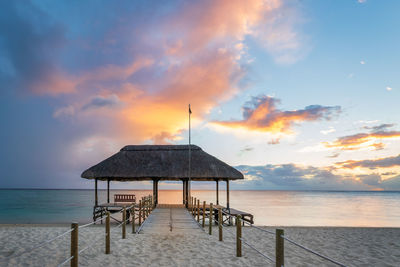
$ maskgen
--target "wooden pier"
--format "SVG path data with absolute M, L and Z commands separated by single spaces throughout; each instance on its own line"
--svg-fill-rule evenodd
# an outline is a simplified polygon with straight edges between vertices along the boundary
M 152 212 L 146 220 L 140 232 L 141 233 L 174 234 L 174 233 L 185 234 L 191 234 L 196 231 L 200 232 L 202 231 L 199 225 L 193 218 L 184 205 L 159 204 Z

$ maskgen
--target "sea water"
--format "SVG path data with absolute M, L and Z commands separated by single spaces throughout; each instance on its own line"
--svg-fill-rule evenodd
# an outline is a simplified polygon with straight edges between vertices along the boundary
M 283 226 L 311 226 L 400 227 L 400 192 L 369 192 L 305 191 L 239 191 L 231 190 L 230 195 L 230 207 L 253 214 L 256 225 Z M 8 190 L 2 189 L 0 193 L 0 223 L 4 224 L 47 223 L 68 223 L 75 221 L 83 223 L 91 221 L 94 202 L 94 190 Z M 159 203 L 182 203 L 182 190 L 159 190 Z M 212 190 L 192 190 L 192 195 L 203 201 L 216 203 L 216 192 Z M 110 190 L 111 200 L 114 194 L 121 193 L 135 194 L 139 200 L 144 195 L 152 194 L 152 190 Z M 219 204 L 226 206 L 226 191 L 219 191 Z M 99 203 L 104 203 L 106 199 L 106 190 L 99 190 Z

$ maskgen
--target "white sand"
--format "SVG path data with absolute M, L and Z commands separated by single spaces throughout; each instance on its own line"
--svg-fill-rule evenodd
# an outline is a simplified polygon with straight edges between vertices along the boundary
M 234 239 L 228 232 L 235 235 L 235 228 L 224 229 L 224 242 L 218 242 L 218 229 L 214 227 L 212 237 L 205 232 L 199 232 L 192 234 L 180 234 L 174 233 L 154 234 L 148 233 L 136 235 L 128 232 L 126 240 L 121 239 L 121 230 L 113 225 L 111 239 L 111 246 L 112 254 L 104 255 L 104 225 L 96 225 L 81 230 L 79 234 L 80 249 L 92 244 L 96 239 L 102 238 L 94 247 L 85 251 L 80 255 L 79 262 L 80 266 L 246 266 L 274 266 L 249 248 L 243 245 L 243 257 L 239 258 L 235 257 L 236 250 Z M 400 266 L 400 228 L 348 228 L 302 227 L 284 227 L 285 235 L 308 247 L 350 266 Z M 0 230 L 0 266 L 56 266 L 69 256 L 69 235 L 46 246 L 25 254 L 19 255 L 45 240 L 53 237 L 69 229 L 69 226 L 14 226 L 1 225 Z M 336 266 L 289 244 L 285 242 L 285 265 L 290 266 Z M 246 227 L 243 230 L 243 238 L 271 257 L 274 257 L 275 237 L 252 228 Z M 274 228 L 266 227 L 264 228 L 274 231 Z M 131 229 L 129 224 L 127 230 Z

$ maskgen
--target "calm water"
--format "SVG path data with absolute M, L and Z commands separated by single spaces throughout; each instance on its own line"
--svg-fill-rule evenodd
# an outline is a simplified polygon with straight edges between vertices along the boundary
M 259 225 L 308 226 L 364 226 L 387 227 L 400 227 L 400 192 L 326 192 L 304 191 L 231 191 L 230 197 L 231 201 L 231 207 L 252 213 L 255 217 L 255 223 Z M 0 223 L 68 223 L 72 221 L 87 222 L 91 220 L 94 198 L 94 190 L 0 190 Z M 159 203 L 182 203 L 182 190 L 160 190 L 159 195 Z M 201 191 L 193 190 L 192 195 L 200 199 L 215 203 L 215 191 Z M 145 195 L 151 194 L 151 190 L 111 190 L 111 196 L 116 193 L 134 193 L 139 198 Z M 106 191 L 99 190 L 99 202 L 105 202 Z M 225 205 L 225 191 L 220 191 L 220 204 Z

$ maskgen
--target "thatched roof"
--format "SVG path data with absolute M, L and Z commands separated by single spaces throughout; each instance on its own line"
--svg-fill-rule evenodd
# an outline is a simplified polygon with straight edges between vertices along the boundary
M 158 179 L 163 180 L 176 180 L 189 178 L 189 169 L 188 165 L 189 157 L 189 145 L 130 145 L 124 147 L 117 153 L 88 169 L 82 173 L 81 177 L 89 179 L 110 180 L 126 181 Z M 243 175 L 239 171 L 216 158 L 205 152 L 199 147 L 195 145 L 191 145 L 191 178 L 194 180 L 202 180 L 227 179 L 231 180 L 238 179 L 243 179 Z

